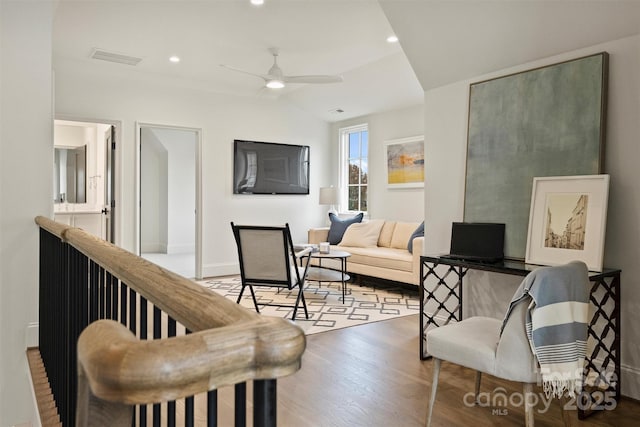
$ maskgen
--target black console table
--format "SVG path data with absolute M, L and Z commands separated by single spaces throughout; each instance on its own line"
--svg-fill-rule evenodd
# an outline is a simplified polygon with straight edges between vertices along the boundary
M 578 409 L 579 418 L 583 419 L 595 411 L 605 409 L 613 409 L 620 399 L 620 377 L 621 373 L 620 358 L 620 283 L 621 269 L 605 269 L 601 272 L 588 272 L 591 283 L 590 298 L 592 315 L 588 328 L 588 340 L 583 381 L 583 392 L 575 403 Z M 484 263 L 453 259 L 440 256 L 421 256 L 420 280 L 420 356 L 423 360 L 430 357 L 426 351 L 426 333 L 428 329 L 444 325 L 452 321 L 460 321 L 463 317 L 463 279 L 469 270 L 478 270 L 520 276 L 524 276 L 540 266 L 517 261 L 506 260 L 498 263 Z

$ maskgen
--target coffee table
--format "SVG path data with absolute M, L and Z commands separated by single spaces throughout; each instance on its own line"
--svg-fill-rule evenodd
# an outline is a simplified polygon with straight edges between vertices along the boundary
M 351 278 L 347 272 L 347 258 L 351 256 L 349 252 L 337 250 L 332 250 L 328 253 L 314 252 L 308 255 L 313 259 L 318 259 L 318 266 L 310 266 L 307 275 L 307 280 L 322 282 L 342 282 L 342 302 L 345 303 L 345 296 L 347 289 L 347 281 Z M 340 261 L 340 271 L 334 270 L 326 267 L 322 267 L 322 259 L 336 259 Z

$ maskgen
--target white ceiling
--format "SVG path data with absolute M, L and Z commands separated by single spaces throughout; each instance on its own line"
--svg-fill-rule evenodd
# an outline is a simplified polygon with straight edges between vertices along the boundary
M 640 1 L 635 0 L 387 0 L 380 0 L 381 7 L 400 39 L 403 48 L 422 87 L 426 90 L 547 57 L 640 33 Z
M 422 103 L 425 90 L 557 54 L 640 33 L 640 0 L 378 0 L 265 0 L 264 6 L 254 7 L 246 0 L 100 0 L 96 1 L 60 0 L 54 24 L 54 66 L 60 69 L 71 66 L 88 73 L 105 74 L 192 89 L 250 97 L 280 97 L 328 121 L 337 121 L 368 114 Z M 263 81 L 259 78 L 226 70 L 220 64 L 260 74 L 265 74 L 272 64 L 270 47 L 280 48 L 279 64 L 286 75 L 342 74 L 344 83 L 320 85 L 291 85 L 280 91 L 262 89 Z M 144 58 L 137 67 L 115 64 L 88 58 L 95 47 Z M 400 38 L 400 44 L 390 44 L 384 39 L 394 31 Z M 178 65 L 168 62 L 169 55 L 178 55 L 183 59 Z M 345 110 L 342 114 L 331 113 L 336 107 Z
M 336 121 L 380 111 L 423 103 L 424 92 L 399 44 L 388 44 L 385 39 L 393 31 L 376 0 L 265 0 L 264 6 L 254 7 L 246 0 L 136 0 L 118 1 L 114 0 L 84 1 L 61 0 L 57 8 L 54 24 L 54 67 L 60 71 L 69 66 L 98 75 L 108 73 L 135 80 L 148 79 L 179 87 L 250 97 L 279 97 L 288 100 L 328 121 Z M 343 83 L 315 85 L 289 85 L 281 91 L 262 89 L 264 82 L 259 78 L 223 69 L 220 64 L 264 75 L 272 65 L 270 47 L 277 47 L 281 53 L 277 61 L 286 75 L 325 74 L 340 74 L 345 78 Z M 110 63 L 89 58 L 94 48 L 144 58 L 137 66 Z M 182 61 L 175 65 L 167 60 L 172 55 L 178 55 Z M 331 113 L 336 107 L 345 110 L 342 114 Z

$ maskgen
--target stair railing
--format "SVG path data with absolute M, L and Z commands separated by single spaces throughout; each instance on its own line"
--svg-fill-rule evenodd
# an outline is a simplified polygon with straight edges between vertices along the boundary
M 206 425 L 217 426 L 217 389 L 231 385 L 235 387 L 235 425 L 246 425 L 246 381 L 253 381 L 253 426 L 276 426 L 277 379 L 299 371 L 306 343 L 303 331 L 287 320 L 259 315 L 191 281 L 85 232 L 39 216 L 35 221 L 40 227 L 40 350 L 63 425 L 99 425 L 119 426 L 146 425 L 148 417 L 154 425 L 176 425 L 176 400 L 181 400 L 185 426 L 194 425 L 194 394 L 206 393 Z

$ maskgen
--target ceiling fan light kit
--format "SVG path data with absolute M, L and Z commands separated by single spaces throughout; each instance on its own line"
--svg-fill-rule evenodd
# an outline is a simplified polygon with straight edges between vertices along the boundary
M 284 88 L 285 84 L 280 80 L 274 79 L 272 80 L 268 80 L 266 83 L 266 87 L 272 89 L 277 89 Z

